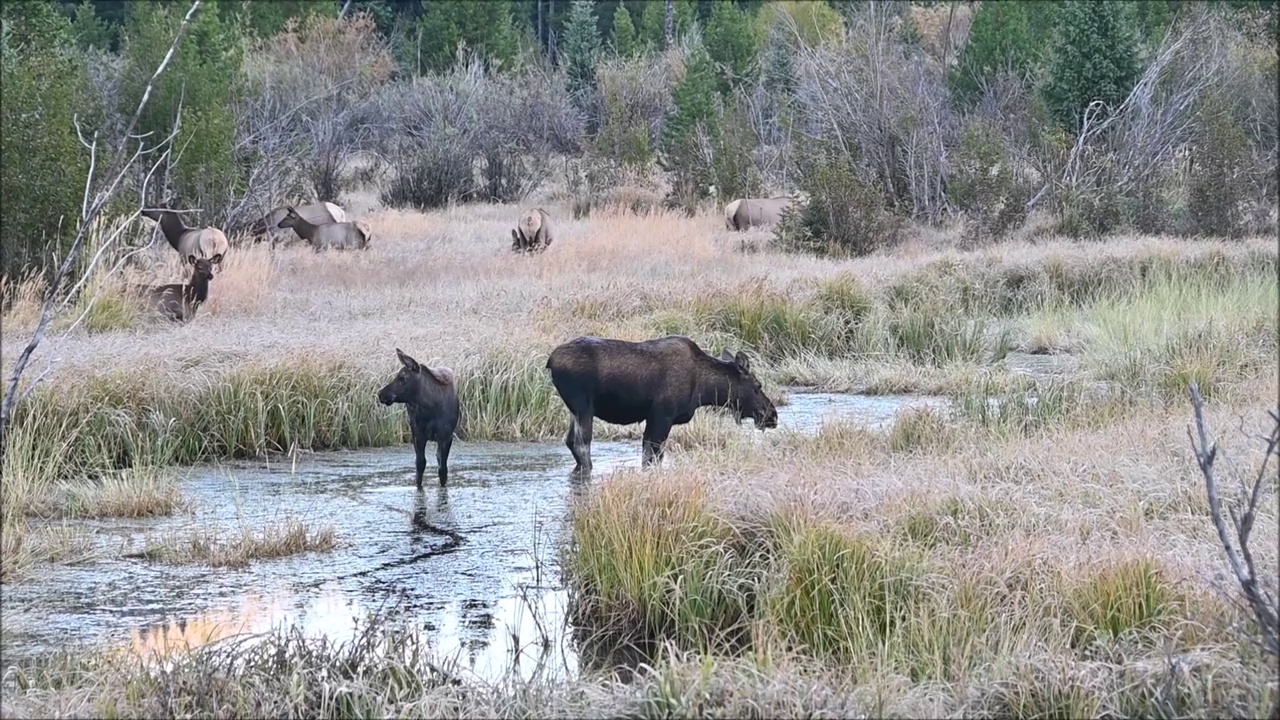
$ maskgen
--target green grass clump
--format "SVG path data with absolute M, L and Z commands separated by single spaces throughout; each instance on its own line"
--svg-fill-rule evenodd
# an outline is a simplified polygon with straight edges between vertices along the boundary
M 750 613 L 750 597 L 745 593 L 740 546 L 732 526 L 708 511 L 700 491 L 659 482 L 655 487 L 615 484 L 596 495 L 572 515 L 573 549 L 569 559 L 571 574 L 578 579 L 578 615 L 590 625 L 623 635 L 637 644 L 668 638 L 690 647 L 711 648 L 723 645 L 739 632 Z
M 897 453 L 943 451 L 953 446 L 956 440 L 956 429 L 949 425 L 945 416 L 936 409 L 927 408 L 910 408 L 901 412 L 895 420 L 888 438 L 890 450 Z
M 1158 563 L 1152 558 L 1139 557 L 1085 570 L 1086 574 L 1072 582 L 1066 596 L 1067 615 L 1072 635 L 1072 645 L 1078 647 L 1103 638 L 1117 639 L 1151 629 L 1179 615 L 1186 603 L 1180 592 L 1173 586 Z
M 835 527 L 782 519 L 774 529 L 775 569 L 771 574 L 761 604 L 761 618 L 789 644 L 825 658 L 849 661 L 877 653 L 885 644 L 902 632 L 916 604 L 920 564 L 907 552 L 892 548 L 872 537 L 860 537 Z
M 550 380 L 546 365 L 546 354 L 538 352 L 487 357 L 474 365 L 464 367 L 459 374 L 459 390 L 462 415 L 459 437 L 470 439 L 542 439 L 563 434 L 567 426 L 568 412 Z

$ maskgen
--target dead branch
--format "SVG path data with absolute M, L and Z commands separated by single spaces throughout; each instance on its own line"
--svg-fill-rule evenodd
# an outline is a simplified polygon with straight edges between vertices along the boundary
M 1268 412 L 1273 421 L 1273 428 L 1266 442 L 1266 451 L 1259 472 L 1246 492 L 1247 498 L 1242 512 L 1233 508 L 1228 513 L 1235 531 L 1233 540 L 1224 516 L 1214 468 L 1218 449 L 1216 443 L 1209 440 L 1203 416 L 1203 402 L 1197 383 L 1193 381 L 1190 386 L 1195 432 L 1188 426 L 1188 433 L 1194 454 L 1204 479 L 1210 507 L 1211 518 L 1225 552 L 1230 567 L 1240 587 L 1245 600 L 1255 616 L 1262 634 L 1260 645 L 1271 656 L 1280 658 L 1280 622 L 1276 596 L 1260 583 L 1255 563 L 1249 544 L 1271 455 L 1280 454 L 1280 412 L 1273 410 Z
M 46 291 L 40 317 L 29 341 L 17 358 L 0 404 L 0 460 L 4 456 L 7 428 L 15 405 L 32 391 L 30 386 L 20 395 L 19 386 L 32 356 L 43 339 L 54 316 L 60 291 L 74 269 L 93 222 L 118 191 L 130 168 L 142 150 L 139 138 L 139 151 L 128 157 L 127 149 L 134 137 L 133 131 L 149 99 L 156 81 L 169 64 L 192 17 L 203 0 L 195 0 L 184 17 L 169 48 L 145 87 L 138 106 L 120 139 L 113 162 L 104 176 L 111 179 L 94 194 L 93 202 L 82 209 L 79 228 L 66 256 Z M 90 147 L 90 175 L 86 182 L 86 198 L 93 181 L 92 169 L 96 167 L 96 136 Z M 41 380 L 48 373 L 42 373 L 36 380 Z

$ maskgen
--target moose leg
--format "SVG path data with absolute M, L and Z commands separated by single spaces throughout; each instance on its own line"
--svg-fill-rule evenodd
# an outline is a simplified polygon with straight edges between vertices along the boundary
M 439 486 L 443 487 L 447 484 L 448 473 L 447 462 L 453 439 L 452 435 L 442 440 L 437 440 L 437 450 L 438 472 Z
M 571 449 L 577 462 L 577 470 L 590 472 L 592 467 L 591 452 L 593 413 L 589 411 L 574 415 L 570 431 L 573 441 Z
M 423 476 L 426 464 L 425 453 L 425 448 L 427 440 L 425 431 L 419 429 L 415 426 L 413 429 L 413 441 L 416 461 L 415 466 L 416 471 L 415 476 L 417 489 L 422 490 Z
M 672 421 L 666 418 L 650 418 L 646 422 L 643 434 L 642 467 L 647 467 L 652 464 L 661 462 L 664 451 L 663 446 L 668 437 L 672 427 Z

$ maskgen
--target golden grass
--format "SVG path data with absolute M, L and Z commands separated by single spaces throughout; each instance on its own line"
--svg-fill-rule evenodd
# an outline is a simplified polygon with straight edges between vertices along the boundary
M 336 531 L 332 525 L 311 526 L 290 515 L 280 523 L 267 525 L 259 530 L 243 527 L 235 531 L 204 528 L 157 539 L 149 539 L 143 549 L 130 555 L 172 564 L 200 564 L 209 566 L 234 568 L 243 567 L 254 561 L 270 560 L 310 552 L 329 552 L 337 546 Z

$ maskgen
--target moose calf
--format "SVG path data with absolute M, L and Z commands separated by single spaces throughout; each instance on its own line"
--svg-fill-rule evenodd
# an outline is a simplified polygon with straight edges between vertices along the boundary
M 453 370 L 444 367 L 434 368 L 423 366 L 397 348 L 396 353 L 403 366 L 394 379 L 378 392 L 378 399 L 384 405 L 405 404 L 411 429 L 416 459 L 416 486 L 421 491 L 426 462 L 425 449 L 427 441 L 436 442 L 439 485 L 443 487 L 447 482 L 447 462 L 454 434 L 460 420 L 460 406 Z

